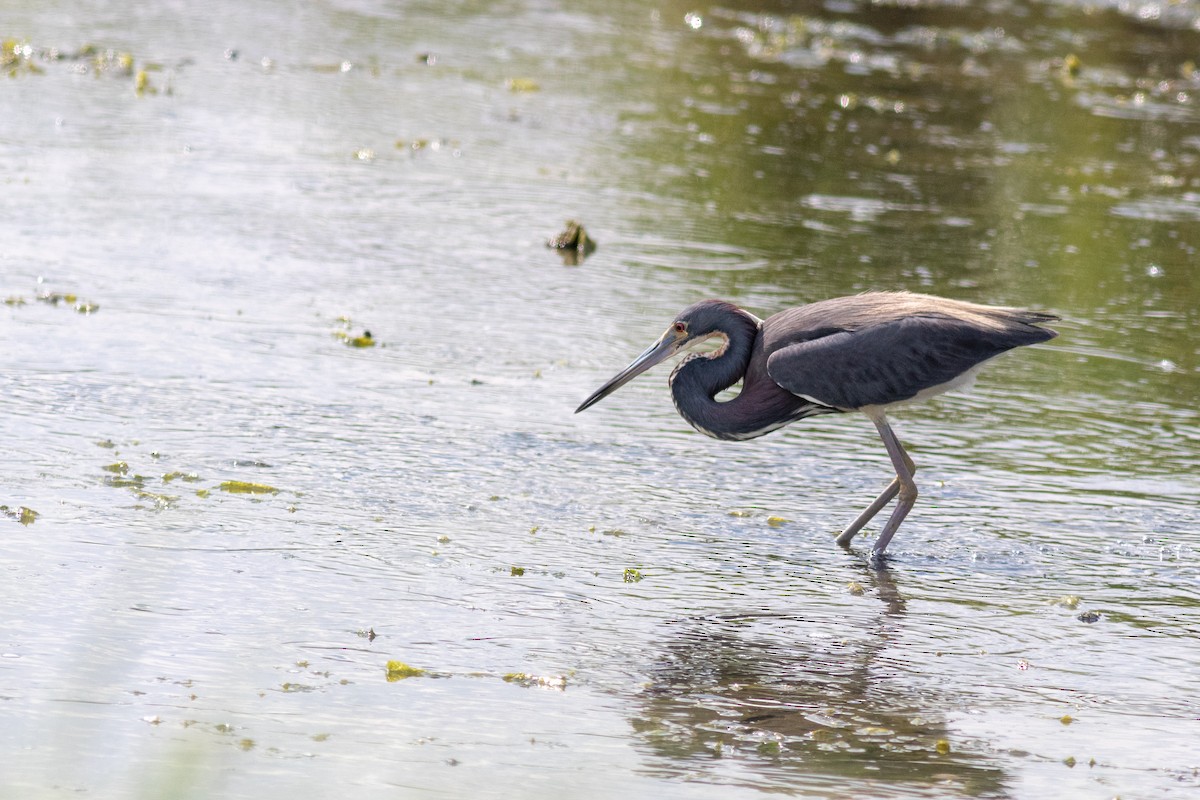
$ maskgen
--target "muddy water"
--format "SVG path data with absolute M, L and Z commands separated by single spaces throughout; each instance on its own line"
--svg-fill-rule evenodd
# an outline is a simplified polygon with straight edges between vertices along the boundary
M 119 2 L 83 9 L 11 2 L 0 20 L 5 80 L 0 91 L 0 327 L 3 343 L 0 485 L 0 796 L 448 797 L 751 797 L 766 793 L 888 797 L 1172 796 L 1197 789 L 1200 467 L 1200 358 L 1195 261 L 1200 215 L 1200 15 L 1191 4 L 1048 3 L 714 6 L 589 3 L 326 3 L 287 13 L 268 3 L 154 10 Z M 578 417 L 572 409 L 698 297 L 723 296 L 759 313 L 869 288 L 906 288 L 1060 313 L 1059 340 L 996 361 L 972 391 L 901 413 L 895 425 L 921 467 L 922 499 L 878 571 L 830 541 L 888 479 L 887 458 L 866 419 L 824 416 L 748 444 L 715 443 L 691 431 L 672 411 L 662 368 Z M 601 246 L 576 267 L 544 247 L 570 217 L 581 219 Z

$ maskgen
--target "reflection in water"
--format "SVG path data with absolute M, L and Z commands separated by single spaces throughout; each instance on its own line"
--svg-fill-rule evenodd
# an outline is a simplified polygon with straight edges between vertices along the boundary
M 753 762 L 751 773 L 726 780 L 752 783 L 766 779 L 773 785 L 788 781 L 788 773 L 803 774 L 806 783 L 826 779 L 831 785 L 852 778 L 863 781 L 878 796 L 906 791 L 903 787 L 936 786 L 971 796 L 1004 796 L 1006 777 L 1001 767 L 978 755 L 952 750 L 945 712 L 961 701 L 953 692 L 916 692 L 889 667 L 886 653 L 906 614 L 906 602 L 888 568 L 863 566 L 863 581 L 850 589 L 875 595 L 882 607 L 857 619 L 826 613 L 756 611 L 689 618 L 670 623 L 666 633 L 669 638 L 651 671 L 652 683 L 641 695 L 639 713 L 631 725 L 650 749 L 650 772 L 667 776 L 719 780 L 726 761 Z

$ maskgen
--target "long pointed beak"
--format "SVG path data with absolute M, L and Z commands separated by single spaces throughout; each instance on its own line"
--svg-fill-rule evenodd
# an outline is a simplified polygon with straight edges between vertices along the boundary
M 673 330 L 669 330 L 659 339 L 636 358 L 632 363 L 602 386 L 590 396 L 576 409 L 575 414 L 583 411 L 609 395 L 634 378 L 678 352 L 687 340 L 677 334 Z

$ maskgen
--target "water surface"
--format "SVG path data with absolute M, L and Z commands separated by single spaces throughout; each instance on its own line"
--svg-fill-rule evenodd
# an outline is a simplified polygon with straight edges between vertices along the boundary
M 0 796 L 447 797 L 755 797 L 768 794 L 893 797 L 1184 797 L 1197 789 L 1200 469 L 1200 315 L 1194 267 L 1200 218 L 1200 13 L 1193 4 L 1034 2 L 877 4 L 385 3 L 344 0 L 287 12 L 253 1 L 224 9 L 12 3 L 5 13 L 0 137 L 1 305 L 0 522 Z M 902 412 L 895 425 L 920 466 L 921 499 L 880 571 L 864 564 L 869 537 L 848 554 L 831 539 L 888 480 L 888 458 L 866 419 L 823 416 L 746 445 L 707 440 L 674 415 L 661 368 L 579 417 L 572 409 L 699 297 L 724 296 L 761 315 L 832 295 L 900 288 L 1049 310 L 1063 316 L 1058 340 L 995 361 L 972 391 Z M 570 217 L 582 220 L 601 247 L 573 267 L 543 246 Z M 402 679 L 389 660 L 425 671 Z M 374 347 L 348 345 L 369 330 Z

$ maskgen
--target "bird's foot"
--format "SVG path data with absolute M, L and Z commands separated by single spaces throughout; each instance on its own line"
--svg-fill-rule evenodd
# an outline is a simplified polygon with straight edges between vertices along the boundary
M 871 568 L 882 570 L 887 568 L 887 562 L 891 560 L 891 555 L 881 549 L 873 548 L 870 553 L 867 559 L 867 563 Z

